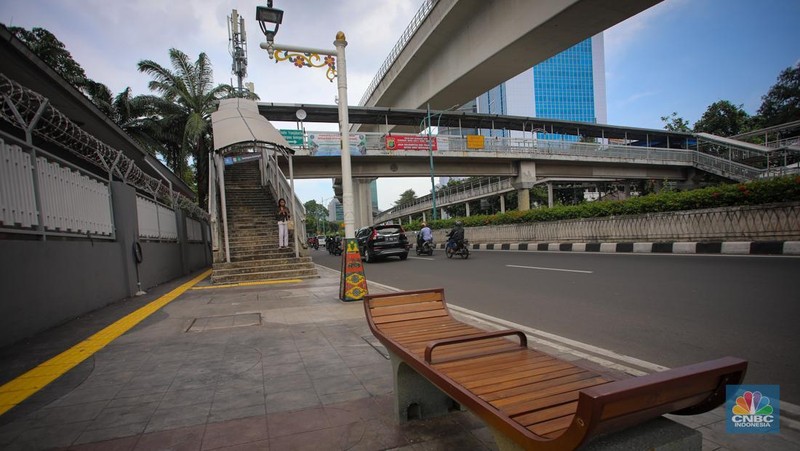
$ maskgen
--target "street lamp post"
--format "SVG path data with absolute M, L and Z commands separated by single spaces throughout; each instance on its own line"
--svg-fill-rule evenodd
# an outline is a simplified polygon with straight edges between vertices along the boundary
M 432 216 L 433 220 L 437 220 L 436 191 L 434 177 L 434 166 L 432 144 L 432 139 L 431 135 L 432 125 L 430 104 L 428 102 L 427 107 L 427 117 L 428 127 L 427 127 L 430 170 L 432 206 Z M 460 106 L 460 104 L 456 104 L 443 111 L 439 112 L 437 120 L 437 136 L 438 138 L 440 121 L 443 113 L 454 109 Z
M 283 11 L 272 8 L 272 0 L 268 0 L 268 7 L 261 6 L 257 7 L 256 17 L 260 24 L 267 41 L 260 44 L 261 48 L 267 50 L 270 59 L 274 59 L 278 62 L 283 61 L 289 61 L 297 67 L 310 67 L 327 68 L 326 77 L 332 82 L 334 77 L 337 78 L 340 131 L 342 137 L 341 144 L 342 198 L 345 228 L 345 238 L 352 239 L 355 233 L 354 220 L 353 190 L 349 144 L 349 122 L 347 92 L 345 48 L 347 44 L 345 34 L 341 31 L 337 33 L 334 43 L 335 50 L 322 49 L 294 46 L 283 44 L 275 44 L 274 39 L 283 16 Z M 267 28 L 270 23 L 275 25 L 274 31 Z

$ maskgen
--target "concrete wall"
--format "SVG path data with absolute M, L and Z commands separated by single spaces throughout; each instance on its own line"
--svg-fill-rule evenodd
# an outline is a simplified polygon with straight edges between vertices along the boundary
M 524 224 L 498 225 L 466 228 L 466 237 L 472 244 L 487 243 L 556 242 L 622 242 L 639 241 L 648 242 L 671 241 L 744 241 L 795 240 L 800 239 L 800 202 L 780 204 L 695 210 L 664 213 L 556 221 Z M 445 243 L 447 230 L 436 230 L 433 235 L 436 243 Z
M 37 236 L 8 234 L 0 235 L 0 346 L 5 346 L 109 304 L 134 295 L 139 288 L 137 284 L 137 266 L 133 253 L 133 244 L 138 238 L 138 221 L 135 189 L 115 181 L 111 187 L 116 240 L 50 237 L 46 241 Z M 143 260 L 138 266 L 139 279 L 144 290 L 211 265 L 211 254 L 204 226 L 203 242 L 187 243 L 186 228 L 178 226 L 178 242 L 141 241 Z M 178 212 L 176 219 L 180 225 L 184 223 L 182 213 Z

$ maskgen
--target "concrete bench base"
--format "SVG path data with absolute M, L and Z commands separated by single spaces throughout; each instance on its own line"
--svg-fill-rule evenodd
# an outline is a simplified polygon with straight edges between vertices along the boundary
M 425 419 L 445 415 L 455 409 L 460 409 L 459 405 L 437 387 L 406 364 L 395 354 L 389 351 L 394 385 L 394 398 L 395 416 L 399 423 L 404 423 L 413 419 Z

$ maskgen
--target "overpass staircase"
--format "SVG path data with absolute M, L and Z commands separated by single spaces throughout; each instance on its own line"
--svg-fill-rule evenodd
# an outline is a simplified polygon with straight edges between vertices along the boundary
M 318 277 L 317 271 L 310 257 L 295 257 L 295 251 L 291 246 L 294 242 L 290 235 L 290 247 L 286 249 L 278 249 L 278 231 L 275 216 L 277 203 L 267 186 L 262 186 L 259 162 L 255 161 L 231 165 L 225 171 L 225 188 L 227 195 L 227 216 L 229 224 L 229 234 L 231 261 L 214 263 L 211 279 L 213 284 L 235 283 L 268 280 Z

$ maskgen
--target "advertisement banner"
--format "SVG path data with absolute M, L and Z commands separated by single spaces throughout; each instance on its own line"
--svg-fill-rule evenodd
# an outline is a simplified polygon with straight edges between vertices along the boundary
M 396 135 L 385 137 L 386 150 L 404 150 L 425 151 L 429 150 L 429 138 L 426 136 L 419 136 L 415 135 L 411 136 Z M 434 152 L 437 150 L 437 137 L 432 137 L 430 146 Z
M 485 137 L 482 135 L 467 135 L 466 139 L 467 145 L 467 149 L 483 149 L 485 146 Z
M 340 134 L 335 132 L 310 132 L 308 135 L 308 144 L 311 156 L 341 156 L 341 147 Z M 366 155 L 366 134 L 349 134 L 349 151 L 352 156 Z

